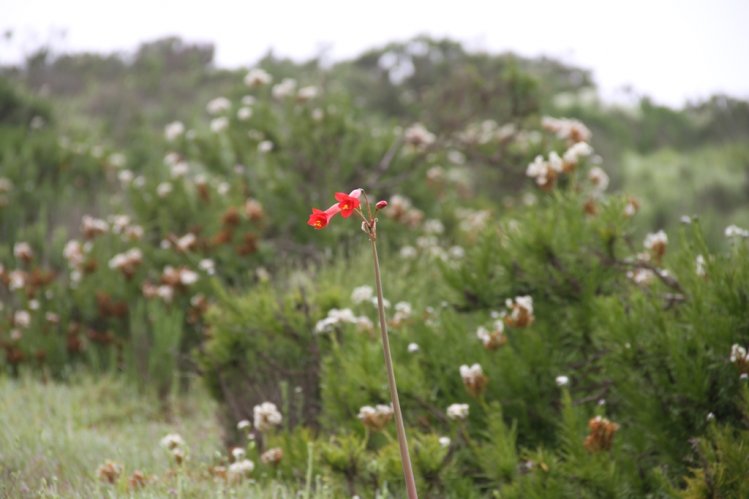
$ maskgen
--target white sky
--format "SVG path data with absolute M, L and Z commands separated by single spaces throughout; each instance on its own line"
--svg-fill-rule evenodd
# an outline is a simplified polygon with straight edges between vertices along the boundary
M 620 99 L 622 86 L 631 85 L 637 92 L 653 96 L 657 102 L 675 105 L 719 91 L 749 99 L 749 0 L 565 0 L 461 1 L 381 0 L 362 2 L 336 0 L 278 1 L 242 1 L 214 0 L 207 2 L 164 0 L 132 0 L 116 2 L 75 0 L 1 0 L 0 30 L 12 29 L 16 36 L 10 41 L 0 41 L 0 63 L 16 63 L 41 44 L 52 43 L 55 51 L 133 51 L 140 42 L 176 34 L 189 41 L 213 41 L 219 66 L 251 65 L 271 47 L 279 55 L 302 59 L 317 55 L 323 48 L 332 60 L 354 56 L 363 50 L 419 34 L 450 37 L 465 43 L 470 48 L 496 52 L 511 50 L 522 55 L 549 55 L 592 70 L 605 98 Z

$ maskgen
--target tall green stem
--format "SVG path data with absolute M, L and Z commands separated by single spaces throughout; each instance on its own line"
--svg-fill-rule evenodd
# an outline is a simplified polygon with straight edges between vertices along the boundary
M 375 237 L 373 231 L 369 233 L 373 256 L 378 303 L 379 321 L 390 394 L 394 410 L 403 471 L 409 499 L 417 499 L 418 496 L 409 453 L 403 419 L 399 401 L 388 336 L 385 314 L 380 270 Z

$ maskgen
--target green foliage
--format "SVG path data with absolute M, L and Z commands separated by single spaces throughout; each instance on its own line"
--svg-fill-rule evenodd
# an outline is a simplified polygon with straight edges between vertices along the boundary
M 4 79 L 0 84 L 0 233 L 0 342 L 3 370 L 14 376 L 33 370 L 62 379 L 84 366 L 97 374 L 123 372 L 161 400 L 166 416 L 178 414 L 174 387 L 199 373 L 218 405 L 225 442 L 245 449 L 261 488 L 281 479 L 310 494 L 397 498 L 403 485 L 399 449 L 388 411 L 389 398 L 373 294 L 372 262 L 357 220 L 337 218 L 320 233 L 303 223 L 311 208 L 328 208 L 336 192 L 364 186 L 372 201 L 389 200 L 378 221 L 389 334 L 418 487 L 427 497 L 698 497 L 746 495 L 746 381 L 749 363 L 740 348 L 749 346 L 749 252 L 741 229 L 724 239 L 724 225 L 745 224 L 746 102 L 719 98 L 678 111 L 644 100 L 634 109 L 610 109 L 583 95 L 591 90 L 591 75 L 555 62 L 470 53 L 453 41 L 420 38 L 376 49 L 327 69 L 316 60 L 301 64 L 267 55 L 258 65 L 270 74 L 245 83 L 245 72 L 213 69 L 212 48 L 169 39 L 143 45 L 131 61 L 115 56 L 36 57 L 14 77 L 35 88 L 53 79 L 52 95 L 70 97 L 66 106 L 39 101 Z M 180 487 L 180 478 L 204 473 L 231 484 L 231 458 L 199 452 L 202 472 L 173 471 L 165 483 Z M 263 402 L 272 402 L 283 417 L 269 427 L 237 428 Z M 603 160 L 584 141 L 611 157 L 612 181 L 627 193 L 607 195 Z M 589 119 L 594 135 L 580 122 L 540 117 L 561 109 Z M 699 215 L 674 228 L 682 214 Z M 202 483 L 194 495 L 216 492 Z M 640 235 L 663 226 L 666 234 Z M 281 449 L 280 462 L 266 452 Z

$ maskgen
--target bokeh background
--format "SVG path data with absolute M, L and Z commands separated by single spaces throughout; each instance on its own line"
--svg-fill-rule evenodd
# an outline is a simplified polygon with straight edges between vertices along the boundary
M 748 497 L 749 345 L 749 67 L 746 63 L 748 3 L 737 1 L 592 2 L 376 2 L 131 2 L 120 5 L 29 0 L 2 5 L 0 52 L 0 497 L 402 497 L 402 476 L 378 334 L 371 255 L 358 221 L 336 217 L 320 231 L 306 224 L 312 208 L 327 209 L 338 192 L 364 187 L 372 199 L 389 201 L 378 222 L 390 337 L 419 489 L 424 497 Z

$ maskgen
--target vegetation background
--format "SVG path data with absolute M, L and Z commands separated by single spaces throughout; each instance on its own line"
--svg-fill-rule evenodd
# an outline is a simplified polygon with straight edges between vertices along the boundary
M 744 227 L 749 227 L 749 102 L 722 94 L 675 110 L 645 98 L 626 108 L 601 101 L 589 72 L 554 60 L 474 52 L 453 40 L 420 37 L 372 49 L 334 65 L 264 56 L 253 68 L 228 70 L 215 67 L 213 46 L 172 38 L 145 43 L 130 55 L 34 53 L 22 66 L 0 67 L 0 344 L 5 354 L 0 361 L 0 494 L 10 497 L 172 496 L 402 497 L 395 428 L 368 423 L 360 408 L 389 402 L 370 288 L 373 276 L 365 242 L 355 222 L 338 220 L 319 233 L 304 223 L 312 207 L 327 208 L 335 193 L 360 187 L 391 204 L 380 216 L 380 243 L 396 369 L 420 489 L 425 497 L 749 497 L 745 476 L 749 476 L 749 356 L 749 261 Z M 271 401 L 282 422 L 264 424 L 257 407 Z M 157 440 L 176 431 L 186 443 L 159 448 Z M 468 404 L 462 416 L 446 409 L 453 404 Z M 478 362 L 481 375 L 465 375 Z M 534 162 L 546 173 L 531 175 Z

